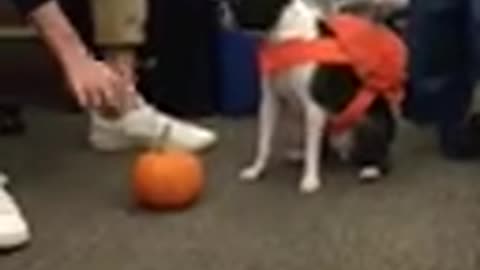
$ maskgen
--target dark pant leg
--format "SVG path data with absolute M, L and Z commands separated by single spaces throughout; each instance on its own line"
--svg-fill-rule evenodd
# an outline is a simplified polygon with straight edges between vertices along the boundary
M 471 12 L 469 26 L 469 32 L 472 42 L 471 41 L 472 59 L 472 68 L 474 72 L 474 81 L 477 82 L 480 74 L 480 65 L 479 67 L 480 61 L 480 0 L 470 0 L 470 10 Z
M 473 85 L 471 55 L 471 42 L 468 27 L 470 19 L 470 14 L 469 0 L 413 0 L 411 8 L 411 14 L 407 38 L 410 49 L 409 81 L 408 86 L 405 112 L 407 117 L 414 121 L 421 123 L 434 123 L 440 125 L 462 122 L 469 108 L 473 90 Z

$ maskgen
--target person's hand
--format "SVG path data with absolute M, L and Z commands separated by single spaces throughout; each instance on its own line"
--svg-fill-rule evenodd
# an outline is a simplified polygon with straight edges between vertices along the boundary
M 128 111 L 137 107 L 138 105 L 138 96 L 136 86 L 138 81 L 138 77 L 136 72 L 137 64 L 137 59 L 136 54 L 134 48 L 129 47 L 121 48 L 110 48 L 106 47 L 104 53 L 104 62 L 124 80 L 126 84 L 132 85 L 132 91 L 124 98 L 123 108 L 120 108 L 120 112 Z
M 104 63 L 96 60 L 90 55 L 84 43 L 73 28 L 56 1 L 47 1 L 29 13 L 28 17 L 38 31 L 41 37 L 52 51 L 54 55 L 59 62 L 64 72 L 69 89 L 82 107 L 89 109 L 94 109 L 107 107 L 114 108 L 121 106 L 124 99 L 134 88 L 131 83 L 125 80 L 108 66 Z
M 124 101 L 134 90 L 133 85 L 118 74 L 108 65 L 102 62 L 86 56 L 71 62 L 65 68 L 65 72 L 68 85 L 70 90 L 80 105 L 85 108 L 103 108 L 107 107 L 116 108 L 123 106 Z

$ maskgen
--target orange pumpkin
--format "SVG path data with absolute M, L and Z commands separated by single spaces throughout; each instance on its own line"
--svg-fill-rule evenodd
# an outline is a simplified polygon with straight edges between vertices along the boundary
M 192 153 L 176 150 L 167 150 L 163 151 L 149 151 L 140 155 L 136 161 L 133 171 L 133 193 L 138 203 L 149 208 L 158 209 L 175 209 L 187 207 L 197 199 L 203 189 L 204 183 L 204 168 L 200 159 Z

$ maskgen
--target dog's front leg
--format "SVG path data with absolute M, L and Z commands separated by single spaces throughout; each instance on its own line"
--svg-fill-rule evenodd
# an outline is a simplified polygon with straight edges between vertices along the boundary
M 304 158 L 305 162 L 304 167 L 303 176 L 300 182 L 300 186 L 299 188 L 302 193 L 312 193 L 318 190 L 322 186 L 321 175 L 322 175 L 321 168 L 321 163 L 320 159 L 322 150 L 322 140 L 325 132 L 325 128 L 327 120 L 327 112 L 315 104 L 308 100 L 305 105 L 305 115 L 306 119 L 305 124 L 305 147 Z
M 260 106 L 260 115 L 258 125 L 257 147 L 256 156 L 252 165 L 241 171 L 240 175 L 240 179 L 244 181 L 254 181 L 258 179 L 265 169 L 272 150 L 273 134 L 277 119 L 279 100 L 272 91 L 269 84 L 270 84 L 268 80 L 264 79 L 262 82 L 262 98 Z

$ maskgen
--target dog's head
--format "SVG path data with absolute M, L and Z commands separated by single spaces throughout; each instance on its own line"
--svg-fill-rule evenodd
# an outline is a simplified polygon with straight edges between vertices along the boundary
M 237 25 L 241 29 L 246 31 L 264 34 L 278 38 L 301 37 L 308 38 L 316 35 L 322 22 L 329 16 L 338 13 L 347 13 L 368 18 L 378 23 L 386 24 L 392 27 L 396 28 L 398 11 L 404 9 L 405 4 L 397 4 L 400 2 L 405 3 L 409 0 L 332 0 L 328 1 L 312 0 L 228 0 L 229 4 Z
M 316 35 L 316 26 L 318 21 L 325 17 L 325 12 L 321 7 L 305 0 L 230 0 L 230 6 L 238 27 L 243 30 L 253 32 L 260 33 L 277 38 L 288 38 L 293 36 L 308 37 Z

